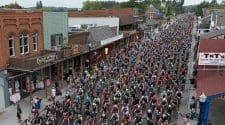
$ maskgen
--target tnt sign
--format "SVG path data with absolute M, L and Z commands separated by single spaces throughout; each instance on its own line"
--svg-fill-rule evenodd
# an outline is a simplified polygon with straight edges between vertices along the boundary
M 199 53 L 199 56 L 198 65 L 218 65 L 222 66 L 225 65 L 225 53 Z

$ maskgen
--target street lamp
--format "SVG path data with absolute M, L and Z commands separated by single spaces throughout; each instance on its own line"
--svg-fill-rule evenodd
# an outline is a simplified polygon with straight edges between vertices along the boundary
M 200 120 L 199 121 L 200 125 L 202 125 L 204 122 L 204 107 L 207 97 L 204 93 L 202 93 L 199 98 L 200 106 L 200 118 L 199 116 Z
M 199 101 L 200 99 L 200 102 L 204 103 L 206 101 L 207 97 L 203 92 L 200 96 Z

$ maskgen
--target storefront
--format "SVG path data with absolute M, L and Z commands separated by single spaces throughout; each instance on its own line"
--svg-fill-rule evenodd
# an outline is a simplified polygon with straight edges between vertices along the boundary
M 102 55 L 103 59 L 107 59 L 112 53 L 113 49 L 115 49 L 115 46 L 116 42 L 111 44 L 110 44 L 103 47 L 101 50 Z
M 52 82 L 51 77 L 51 67 L 47 67 L 33 72 L 21 72 L 10 70 L 8 70 L 9 74 L 8 78 L 7 76 L 8 90 L 10 98 L 9 99 L 11 104 L 18 102 L 21 99 L 28 97 L 31 93 L 41 89 L 43 89 L 50 86 Z
M 56 66 L 61 62 L 62 62 L 62 53 L 58 52 L 47 52 L 44 54 L 42 54 L 32 58 L 23 59 L 23 61 L 19 60 L 15 60 L 13 61 L 18 63 L 11 63 L 11 65 L 9 65 L 6 80 L 8 88 L 9 99 L 8 100 L 10 104 L 11 104 L 15 103 L 24 98 L 32 94 L 32 92 L 42 89 L 44 89 L 50 86 L 51 86 L 53 80 L 57 77 L 53 75 L 57 75 L 58 75 L 60 70 L 56 70 L 57 73 L 55 74 L 55 70 L 51 70 Z
M 81 71 L 81 62 L 82 64 L 81 59 L 82 59 L 81 56 L 76 56 L 78 57 L 73 58 L 74 62 L 74 68 L 73 68 L 75 73 L 77 73 Z
M 31 81 L 31 75 L 25 74 L 26 73 L 21 73 L 14 77 L 9 77 L 8 80 L 8 86 L 10 98 L 10 102 L 15 103 L 19 101 L 21 99 L 25 97 L 29 96 L 30 92 L 34 89 L 34 85 L 33 83 L 32 85 L 33 81 Z

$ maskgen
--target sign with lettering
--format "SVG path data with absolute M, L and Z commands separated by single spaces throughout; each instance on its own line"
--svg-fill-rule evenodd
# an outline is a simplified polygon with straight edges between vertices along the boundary
M 37 58 L 37 64 L 40 65 L 48 63 L 53 61 L 59 58 L 57 56 L 56 54 L 51 54 L 53 55 L 49 55 Z
M 225 53 L 199 53 L 199 56 L 198 65 L 214 65 L 225 66 Z

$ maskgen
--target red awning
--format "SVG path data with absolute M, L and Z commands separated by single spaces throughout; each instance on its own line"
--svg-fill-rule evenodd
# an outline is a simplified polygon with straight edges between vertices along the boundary
M 217 94 L 224 93 L 225 91 L 225 71 L 223 70 L 217 70 L 213 69 L 215 70 L 198 70 L 197 77 L 197 97 L 198 97 L 203 93 L 205 93 L 206 96 L 216 95 Z

